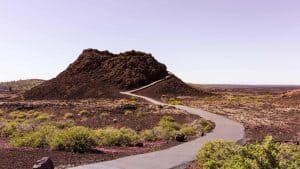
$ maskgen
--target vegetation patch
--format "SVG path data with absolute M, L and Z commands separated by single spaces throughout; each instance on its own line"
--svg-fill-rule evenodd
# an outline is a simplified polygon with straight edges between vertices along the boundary
M 140 133 L 140 137 L 142 141 L 154 141 L 158 139 L 153 130 L 145 130 Z
M 38 127 L 36 131 L 23 134 L 24 133 L 16 133 L 11 139 L 11 144 L 16 147 L 29 147 L 40 148 L 47 147 L 54 137 L 53 136 L 58 132 L 58 128 L 54 126 L 48 125 Z
M 197 158 L 197 162 L 198 166 L 204 169 L 268 169 L 296 169 L 300 168 L 300 148 L 295 145 L 291 145 L 276 143 L 271 136 L 267 136 L 261 144 L 249 144 L 245 146 L 241 146 L 236 144 L 232 142 L 220 140 L 208 143 L 203 146 L 199 152 Z
M 116 128 L 107 128 L 103 129 L 100 129 L 96 130 L 96 134 L 97 142 L 99 145 L 108 146 L 115 146 L 130 145 L 134 143 L 139 139 L 139 135 L 133 130 L 128 128 L 114 129 Z
M 3 116 L 5 112 L 1 109 L 0 110 L 0 116 Z
M 65 113 L 64 118 L 65 119 L 70 119 L 74 117 L 74 114 L 70 113 Z
M 78 114 L 81 116 L 87 116 L 89 113 L 89 111 L 85 110 L 81 110 Z
M 103 118 L 107 117 L 111 114 L 108 112 L 102 112 L 101 114 L 100 112 L 100 117 Z
M 133 111 L 129 110 L 125 110 L 124 115 L 127 116 L 133 115 Z
M 88 128 L 81 126 L 75 126 L 70 128 L 69 128 L 55 132 L 53 139 L 50 140 L 49 144 L 52 149 L 70 151 L 82 153 L 91 150 L 95 145 L 96 147 L 96 139 L 94 133 L 94 131 Z
M 4 126 L 0 131 L 0 135 L 3 137 L 9 137 L 15 133 L 16 133 L 18 128 L 19 124 L 18 122 L 13 121 L 11 122 L 6 122 Z
M 180 134 L 187 136 L 194 136 L 202 132 L 201 127 L 195 125 L 201 123 L 196 123 L 192 125 L 186 124 L 181 125 L 175 121 L 172 116 L 163 116 L 157 126 L 150 130 L 145 130 L 138 133 L 134 130 L 124 127 L 119 129 L 110 127 L 95 130 L 81 126 L 74 126 L 73 121 L 64 121 L 45 123 L 37 127 L 33 127 L 28 123 L 20 123 L 15 121 L 7 122 L 3 128 L 0 131 L 1 136 L 8 137 L 10 138 L 11 145 L 18 147 L 51 148 L 57 150 L 62 150 L 82 153 L 90 150 L 96 146 L 127 146 L 134 145 L 139 142 L 145 141 L 168 140 L 175 140 L 176 136 Z M 41 113 L 35 113 L 35 118 L 45 116 Z M 15 113 L 19 119 L 19 113 Z
M 179 100 L 178 100 L 175 98 L 170 98 L 167 103 L 173 105 L 183 105 L 183 103 Z

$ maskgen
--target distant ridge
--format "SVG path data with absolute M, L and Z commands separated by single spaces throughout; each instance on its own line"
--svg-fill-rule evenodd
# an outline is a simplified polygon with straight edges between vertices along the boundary
M 0 91 L 7 91 L 11 90 L 13 92 L 20 92 L 22 93 L 28 90 L 29 90 L 34 87 L 41 84 L 45 80 L 37 79 L 29 79 L 25 80 L 21 80 L 5 82 L 0 82 Z

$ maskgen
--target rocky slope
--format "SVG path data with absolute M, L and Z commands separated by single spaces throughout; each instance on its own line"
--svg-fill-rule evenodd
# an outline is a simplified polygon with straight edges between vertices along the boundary
M 160 100 L 162 96 L 174 97 L 181 96 L 207 96 L 211 94 L 206 92 L 205 91 L 196 89 L 188 85 L 182 81 L 177 77 L 174 75 L 173 75 L 168 79 L 166 80 L 156 84 L 150 87 L 140 91 L 136 92 L 138 94 L 143 95 L 153 98 Z
M 55 78 L 45 82 L 40 85 L 33 88 L 25 93 L 24 95 L 26 99 L 72 99 L 95 98 L 115 98 L 124 97 L 119 94 L 120 91 L 134 89 L 140 87 L 163 78 L 169 74 L 165 65 L 158 62 L 151 54 L 135 51 L 134 50 L 118 54 L 114 54 L 107 51 L 101 51 L 94 49 L 85 49 L 77 60 Z M 185 92 L 182 94 L 197 93 L 196 90 L 191 88 L 177 78 L 169 81 L 162 87 L 171 92 L 177 92 L 175 93 Z

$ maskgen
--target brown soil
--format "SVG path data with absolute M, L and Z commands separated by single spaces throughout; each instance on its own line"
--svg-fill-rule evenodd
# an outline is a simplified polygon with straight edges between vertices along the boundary
M 157 99 L 161 99 L 162 96 L 174 97 L 179 96 L 206 96 L 210 95 L 209 93 L 204 91 L 200 89 L 196 89 L 186 84 L 178 78 L 177 77 L 173 75 L 172 77 L 166 80 L 156 84 L 150 87 L 135 93 L 146 96 Z
M 218 86 L 205 86 L 206 90 L 213 92 L 217 95 L 214 96 L 206 97 L 200 99 L 195 97 L 191 99 L 181 99 L 182 102 L 187 105 L 204 109 L 208 111 L 223 115 L 240 122 L 245 126 L 246 136 L 249 140 L 249 142 L 261 141 L 266 135 L 272 135 L 276 140 L 284 142 L 290 142 L 299 144 L 300 140 L 300 98 L 294 97 L 281 97 L 294 87 L 283 86 L 285 87 L 251 86 L 226 87 Z
M 141 100 L 134 100 L 123 99 L 119 100 L 88 100 L 66 101 L 48 101 L 0 102 L 0 109 L 5 113 L 1 115 L 1 118 L 7 119 L 11 119 L 9 112 L 17 110 L 25 112 L 35 111 L 42 112 L 47 112 L 52 118 L 45 122 L 72 121 L 76 125 L 80 125 L 92 128 L 99 128 L 111 126 L 114 127 L 129 127 L 137 131 L 152 128 L 157 125 L 161 118 L 165 115 L 170 115 L 179 123 L 191 123 L 200 117 L 188 114 L 181 110 L 166 106 L 161 107 L 148 104 Z M 92 152 L 83 154 L 60 151 L 52 151 L 48 149 L 16 148 L 12 148 L 6 138 L 0 138 L 0 168 L 5 167 L 5 169 L 29 169 L 33 167 L 34 162 L 44 157 L 51 157 L 56 167 L 63 168 L 96 162 L 104 161 L 119 158 L 125 156 L 144 153 L 163 149 L 180 144 L 179 142 L 173 141 L 168 142 L 164 141 L 148 142 L 144 143 L 144 147 L 96 147 L 95 152 Z M 88 113 L 84 115 L 78 115 L 81 110 L 86 110 Z M 65 113 L 70 113 L 74 116 L 70 118 L 65 118 Z M 132 111 L 132 114 L 125 115 L 125 111 Z M 100 115 L 105 112 L 109 114 L 104 117 Z M 142 111 L 142 115 L 138 116 Z M 40 124 L 32 124 L 36 126 Z
M 185 167 L 187 168 L 184 169 L 202 169 L 202 167 L 197 165 L 196 162 L 194 162 L 192 163 Z
M 295 89 L 297 90 L 292 90 L 288 91 L 282 95 L 283 99 L 295 99 L 300 100 L 300 89 Z
M 8 148 L 0 149 L 1 158 L 0 159 L 0 168 L 7 169 L 31 169 L 33 166 L 35 161 L 39 160 L 43 157 L 50 157 L 52 160 L 56 168 L 61 169 L 67 168 L 69 167 L 98 162 L 110 160 L 130 155 L 145 153 L 167 148 L 173 146 L 177 145 L 180 143 L 173 141 L 169 142 L 157 142 L 159 143 L 152 142 L 146 143 L 144 147 L 140 148 L 136 147 L 117 147 L 108 149 L 105 151 L 101 148 L 93 153 L 84 153 L 84 154 L 68 152 L 60 151 L 53 151 L 45 149 L 40 149 L 18 148 L 19 149 L 13 148 Z M 113 151 L 117 149 L 119 151 Z
M 66 70 L 61 73 L 54 79 L 47 81 L 25 93 L 25 98 L 30 99 L 71 99 L 94 98 L 117 98 L 124 97 L 119 94 L 120 90 L 125 90 L 137 88 L 163 78 L 168 74 L 166 66 L 158 62 L 152 55 L 141 52 L 133 51 L 117 54 L 113 54 L 107 51 L 99 51 L 95 49 L 85 49 L 76 61 L 69 66 Z
M 38 112 L 45 112 L 49 114 L 51 118 L 50 121 L 71 121 L 78 125 L 96 129 L 110 126 L 118 128 L 124 127 L 128 127 L 138 131 L 155 127 L 163 116 L 168 115 L 172 116 L 176 121 L 182 124 L 185 123 L 189 123 L 200 117 L 191 115 L 181 110 L 166 106 L 162 107 L 148 104 L 142 101 L 138 101 L 135 105 L 128 104 L 131 102 L 127 100 L 117 100 L 113 101 L 109 100 L 100 100 L 96 101 L 86 100 L 81 101 L 70 101 L 66 102 L 52 101 L 37 101 L 15 102 L 4 102 L 0 103 L 0 109 L 6 112 L 18 111 L 31 112 L 31 111 Z M 11 118 L 8 112 L 1 118 L 9 119 Z M 88 112 L 84 115 L 78 114 L 83 110 Z M 68 118 L 64 117 L 67 113 L 73 115 Z M 130 111 L 132 113 L 125 115 L 126 111 Z M 108 113 L 104 116 L 101 116 L 102 113 Z

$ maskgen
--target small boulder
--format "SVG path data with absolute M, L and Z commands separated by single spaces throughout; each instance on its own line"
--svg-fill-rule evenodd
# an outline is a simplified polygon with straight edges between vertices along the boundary
M 39 160 L 34 164 L 33 169 L 54 169 L 54 165 L 52 161 L 49 157 L 43 157 L 43 158 Z
M 175 141 L 182 142 L 186 142 L 187 141 L 187 137 L 183 134 L 179 134 L 177 135 L 176 135 L 175 139 L 177 140 Z
M 137 106 L 133 104 L 125 104 L 121 106 L 121 109 L 126 110 L 137 110 Z
M 136 143 L 136 147 L 143 147 L 145 145 L 141 142 L 137 142 L 139 143 Z

